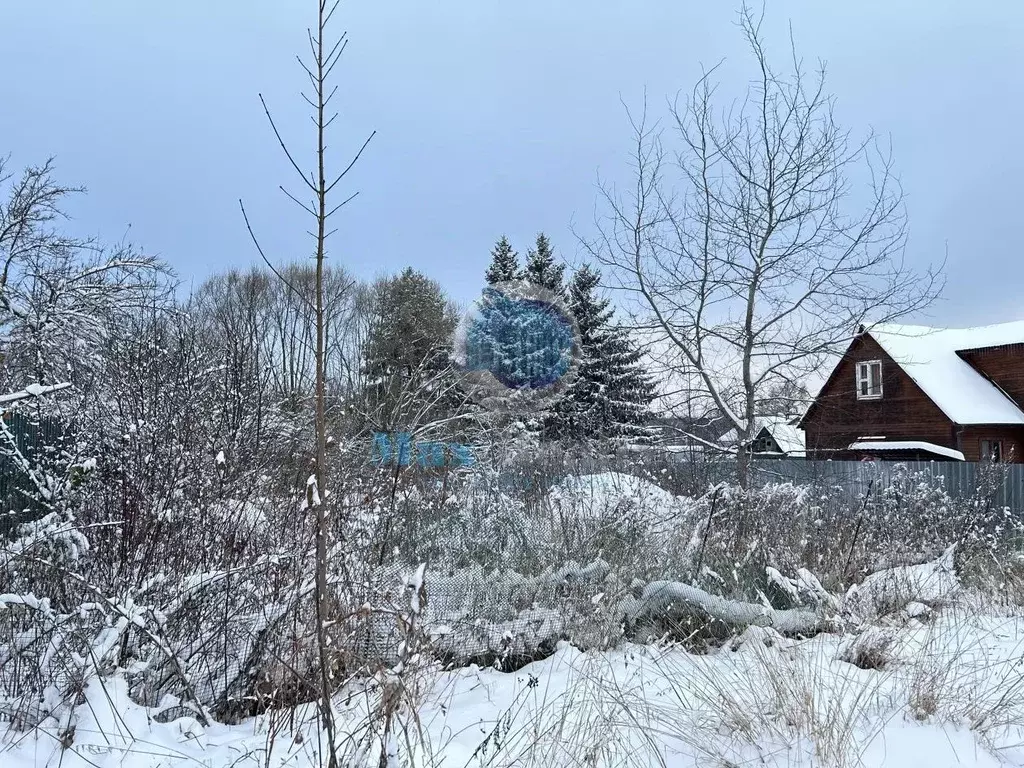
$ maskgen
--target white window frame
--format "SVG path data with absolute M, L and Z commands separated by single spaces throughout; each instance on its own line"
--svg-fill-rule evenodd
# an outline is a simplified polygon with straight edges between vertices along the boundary
M 857 362 L 855 367 L 856 385 L 856 395 L 858 400 L 877 400 L 882 399 L 884 391 L 882 377 L 882 361 L 877 359 Z M 877 365 L 877 391 L 873 391 L 871 372 Z

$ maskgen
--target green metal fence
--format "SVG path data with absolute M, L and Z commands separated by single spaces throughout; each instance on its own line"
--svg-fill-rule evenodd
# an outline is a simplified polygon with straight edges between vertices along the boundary
M 41 505 L 34 499 L 33 486 L 14 454 L 18 453 L 35 466 L 45 460 L 47 451 L 59 447 L 65 436 L 64 426 L 55 420 L 46 418 L 38 419 L 22 412 L 10 411 L 1 416 L 14 442 L 5 435 L 0 435 L 0 536 L 6 536 L 20 524 L 39 516 L 43 511 Z

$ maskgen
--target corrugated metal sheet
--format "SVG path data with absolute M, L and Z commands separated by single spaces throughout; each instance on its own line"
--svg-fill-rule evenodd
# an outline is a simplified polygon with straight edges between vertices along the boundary
M 853 499 L 862 498 L 872 483 L 876 489 L 888 486 L 897 467 L 906 467 L 911 473 L 924 475 L 941 483 L 953 498 L 969 498 L 975 496 L 983 483 L 989 486 L 994 505 L 1008 507 L 1015 512 L 1024 512 L 1024 464 L 984 464 L 965 462 L 911 461 L 889 462 L 837 461 L 810 461 L 795 459 L 755 459 L 751 465 L 751 483 L 792 482 L 798 484 L 821 482 L 840 487 Z M 713 473 L 721 480 L 735 479 L 735 463 L 723 462 L 716 465 Z

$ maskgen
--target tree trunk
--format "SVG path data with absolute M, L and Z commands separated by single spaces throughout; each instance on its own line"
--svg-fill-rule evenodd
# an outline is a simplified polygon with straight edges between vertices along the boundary
M 741 444 L 737 451 L 737 483 L 744 490 L 748 487 L 749 479 L 750 454 L 747 445 Z
M 327 482 L 326 435 L 326 377 L 323 274 L 324 269 L 327 209 L 327 180 L 325 174 L 325 65 L 324 36 L 327 19 L 325 0 L 318 0 L 319 12 L 316 42 L 317 140 L 317 158 L 318 162 L 315 297 L 316 353 L 315 368 L 315 410 L 316 462 L 315 471 L 319 500 L 315 508 L 316 567 L 315 578 L 316 628 L 320 675 L 320 712 L 328 742 L 328 768 L 338 768 L 336 749 L 334 714 L 331 699 L 333 693 L 330 642 L 327 630 L 328 614 L 327 551 L 329 502 Z

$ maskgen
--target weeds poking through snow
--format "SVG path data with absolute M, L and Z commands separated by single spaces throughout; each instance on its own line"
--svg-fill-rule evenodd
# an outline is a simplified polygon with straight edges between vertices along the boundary
M 891 650 L 896 640 L 893 631 L 877 627 L 869 627 L 849 641 L 840 654 L 839 658 L 861 669 L 870 670 L 880 670 L 888 666 L 892 660 Z

